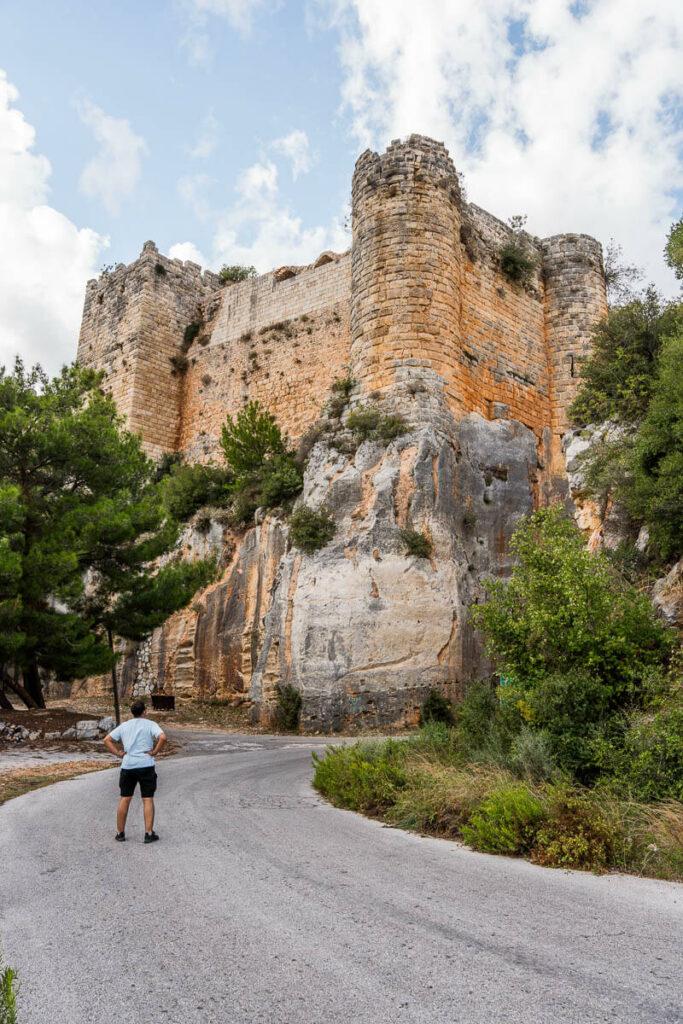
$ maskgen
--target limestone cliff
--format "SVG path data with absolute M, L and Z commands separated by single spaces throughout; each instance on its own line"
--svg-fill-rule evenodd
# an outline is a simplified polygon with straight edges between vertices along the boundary
M 126 685 L 146 691 L 153 682 L 181 696 L 216 695 L 251 701 L 256 716 L 267 722 L 272 714 L 277 684 L 289 683 L 301 692 L 303 728 L 329 730 L 360 722 L 379 724 L 413 720 L 430 687 L 456 696 L 487 667 L 467 609 L 480 598 L 482 577 L 510 570 L 509 539 L 520 516 L 553 499 L 569 500 L 563 441 L 567 435 L 566 412 L 578 385 L 578 360 L 589 350 L 592 327 L 607 308 L 600 245 L 584 234 L 521 239 L 534 270 L 526 281 L 511 281 L 502 270 L 500 247 L 519 240 L 503 223 L 462 198 L 457 174 L 444 145 L 413 135 L 380 154 L 365 152 L 353 176 L 353 245 L 350 255 L 323 254 L 310 268 L 288 268 L 217 291 L 215 277 L 161 256 L 149 244 L 132 267 L 89 285 L 79 359 L 107 369 L 111 390 L 151 451 L 180 450 L 191 460 L 215 453 L 221 422 L 254 397 L 273 412 L 294 441 L 319 417 L 332 380 L 345 371 L 356 381 L 351 406 L 372 402 L 404 417 L 407 431 L 387 446 L 367 441 L 354 451 L 328 432 L 309 454 L 302 500 L 314 508 L 323 504 L 333 513 L 337 531 L 330 544 L 311 555 L 292 547 L 286 522 L 271 514 L 238 537 L 216 521 L 207 534 L 188 533 L 183 542 L 188 557 L 210 546 L 224 563 L 221 579 L 171 620 L 126 661 Z M 408 557 L 399 533 L 403 526 L 422 530 L 433 542 L 430 559 Z M 178 358 L 182 316 L 192 320 L 192 341 Z

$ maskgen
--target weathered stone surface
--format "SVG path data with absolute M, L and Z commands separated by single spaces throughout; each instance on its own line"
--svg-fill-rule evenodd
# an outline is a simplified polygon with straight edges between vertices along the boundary
M 97 724 L 98 728 L 101 733 L 107 734 L 114 729 L 115 725 L 115 719 L 111 716 L 105 716 L 99 720 Z
M 81 720 L 76 723 L 75 730 L 77 739 L 84 740 L 93 740 L 98 739 L 100 734 L 99 731 L 98 722 L 94 720 Z

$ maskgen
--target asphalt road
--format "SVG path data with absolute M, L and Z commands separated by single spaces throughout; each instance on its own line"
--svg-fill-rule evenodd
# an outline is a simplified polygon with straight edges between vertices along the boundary
M 116 772 L 103 772 L 34 792 L 0 807 L 0 921 L 7 958 L 22 977 L 20 1024 L 208 1024 L 410 1024 L 414 1022 L 478 1024 L 625 1022 L 683 1022 L 683 885 L 546 870 L 521 861 L 474 854 L 452 843 L 412 836 L 327 806 L 310 788 L 310 741 L 214 735 L 194 738 L 194 755 L 166 760 L 159 768 L 158 845 L 143 846 L 140 801 L 133 805 L 126 845 L 112 842 Z

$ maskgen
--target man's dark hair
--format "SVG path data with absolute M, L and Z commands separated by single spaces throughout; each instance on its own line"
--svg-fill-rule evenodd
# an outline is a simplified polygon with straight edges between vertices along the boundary
M 146 706 L 144 700 L 136 700 L 131 704 L 130 709 L 131 712 L 134 717 L 140 717 L 144 713 Z

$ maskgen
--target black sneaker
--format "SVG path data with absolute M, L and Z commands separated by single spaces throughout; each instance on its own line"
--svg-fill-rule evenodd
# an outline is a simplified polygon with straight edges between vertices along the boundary
M 118 842 L 122 842 L 126 841 L 126 839 L 125 832 L 120 832 L 115 835 L 115 840 Z
M 145 844 L 154 842 L 159 840 L 160 837 L 153 831 L 150 833 L 145 833 L 144 842 Z

